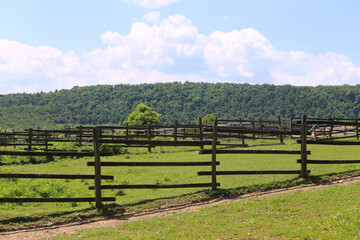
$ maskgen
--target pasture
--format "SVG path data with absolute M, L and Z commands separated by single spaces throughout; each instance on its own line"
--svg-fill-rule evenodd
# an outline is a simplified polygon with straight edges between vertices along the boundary
M 167 206 L 202 201 L 219 197 L 230 197 L 245 193 L 302 184 L 304 183 L 324 181 L 337 178 L 344 175 L 359 175 L 359 165 L 354 164 L 340 165 L 314 165 L 308 166 L 311 171 L 311 178 L 303 179 L 297 175 L 265 175 L 217 176 L 217 181 L 221 183 L 219 190 L 212 192 L 207 188 L 149 189 L 103 190 L 103 196 L 108 197 L 116 196 L 116 203 L 106 204 L 102 211 L 95 211 L 93 203 L 0 203 L 0 227 L 2 231 L 12 229 L 51 224 L 57 224 L 75 221 L 79 219 L 91 219 L 100 218 L 123 212 L 133 212 L 152 209 Z M 196 172 L 209 170 L 210 166 L 201 166 L 187 167 L 102 167 L 102 175 L 114 175 L 114 180 L 102 180 L 107 184 L 166 184 L 211 182 L 211 176 L 198 176 Z M 87 188 L 94 184 L 94 180 L 5 179 L 0 182 L 0 197 L 56 197 L 60 196 L 77 197 L 94 197 L 94 191 Z M 299 169 L 298 155 L 281 155 L 227 154 L 218 156 L 216 160 L 221 162 L 217 170 L 280 170 Z M 211 161 L 211 155 L 199 155 L 197 151 L 189 151 L 189 148 L 177 147 L 162 147 L 156 149 L 151 153 L 147 153 L 146 150 L 133 149 L 127 154 L 108 157 L 102 157 L 102 161 L 154 161 L 158 162 L 187 161 Z M 1 173 L 15 172 L 20 173 L 44 173 L 93 174 L 93 168 L 87 166 L 87 162 L 93 160 L 92 157 L 75 159 L 67 158 L 57 158 L 53 161 L 37 164 L 13 164 L 1 166 Z M 309 145 L 308 150 L 312 151 L 311 158 L 316 159 L 357 159 L 360 154 L 360 148 L 356 146 L 343 146 Z M 300 150 L 300 145 L 293 140 L 285 140 L 284 144 L 270 144 L 265 140 L 255 140 L 248 149 Z
M 346 186 L 335 186 L 314 190 L 300 191 L 284 194 L 258 197 L 210 207 L 200 208 L 199 211 L 174 214 L 169 216 L 155 217 L 122 224 L 117 226 L 83 231 L 70 235 L 64 235 L 53 238 L 57 240 L 64 239 L 360 239 L 360 217 L 359 213 L 360 204 L 358 200 L 360 196 L 360 183 L 354 183 Z

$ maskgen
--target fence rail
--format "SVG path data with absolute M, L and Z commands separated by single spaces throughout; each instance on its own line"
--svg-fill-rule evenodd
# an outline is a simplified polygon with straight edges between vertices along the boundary
M 28 178 L 51 179 L 94 179 L 94 186 L 90 186 L 88 190 L 95 190 L 95 196 L 91 198 L 0 198 L 0 202 L 96 202 L 96 207 L 101 209 L 103 201 L 115 201 L 116 197 L 102 197 L 102 190 L 111 189 L 185 188 L 210 187 L 215 190 L 221 185 L 217 180 L 217 175 L 292 174 L 296 174 L 306 178 L 310 172 L 307 164 L 353 164 L 360 163 L 360 160 L 308 160 L 308 156 L 312 153 L 306 149 L 308 144 L 354 145 L 360 145 L 359 141 L 333 141 L 342 138 L 355 137 L 359 140 L 359 133 L 358 128 L 360 124 L 358 119 L 312 119 L 303 114 L 302 118 L 288 118 L 266 119 L 250 120 L 238 119 L 234 120 L 224 119 L 216 119 L 212 124 L 204 123 L 200 117 L 198 124 L 184 125 L 175 121 L 173 125 L 121 126 L 101 126 L 93 127 L 81 126 L 64 130 L 55 130 L 25 129 L 25 131 L 0 132 L 0 146 L 19 148 L 15 151 L 0 150 L 0 155 L 23 156 L 48 156 L 71 157 L 93 157 L 94 161 L 87 162 L 87 166 L 94 168 L 94 175 L 49 174 L 33 173 L 1 173 L 0 178 Z M 104 185 L 101 180 L 114 180 L 114 176 L 101 174 L 101 169 L 108 166 L 113 167 L 170 167 L 207 166 L 211 169 L 207 171 L 197 171 L 197 176 L 211 176 L 211 183 L 150 184 Z M 125 147 L 146 147 L 150 153 L 154 147 L 166 146 L 200 147 L 199 154 L 211 154 L 211 160 L 207 161 L 159 162 L 113 162 L 101 161 L 101 157 L 114 155 L 113 153 L 101 151 L 101 146 L 106 144 Z M 222 163 L 216 159 L 218 154 L 278 154 L 301 155 L 297 162 L 301 164 L 300 168 L 296 170 L 285 169 L 244 171 L 245 170 L 220 171 L 216 168 Z M 266 139 L 279 140 L 282 144 L 284 136 L 298 137 L 297 143 L 301 145 L 299 150 L 270 150 L 248 149 L 218 149 L 219 146 L 234 147 L 246 147 L 245 140 Z M 56 142 L 75 142 L 80 146 L 87 148 L 87 152 L 62 151 L 56 148 Z M 242 144 L 230 142 L 242 140 Z M 212 148 L 204 150 L 204 145 Z

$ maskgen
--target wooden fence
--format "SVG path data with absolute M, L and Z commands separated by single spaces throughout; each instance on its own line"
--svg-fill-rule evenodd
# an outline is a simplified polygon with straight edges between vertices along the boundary
M 94 198 L 0 198 L 0 202 L 96 202 L 96 207 L 101 208 L 103 201 L 116 201 L 115 197 L 102 198 L 102 190 L 109 189 L 134 189 L 157 188 L 185 188 L 210 187 L 214 191 L 221 185 L 217 181 L 217 175 L 286 174 L 296 174 L 306 178 L 310 172 L 307 168 L 309 164 L 333 164 L 360 163 L 360 160 L 307 160 L 310 153 L 307 149 L 307 144 L 353 144 L 360 145 L 360 142 L 352 141 L 334 141 L 334 136 L 345 133 L 337 131 L 346 125 L 358 138 L 358 128 L 360 124 L 357 120 L 321 119 L 308 119 L 304 114 L 300 120 L 290 118 L 287 125 L 280 117 L 276 119 L 229 120 L 215 119 L 213 124 L 203 123 L 201 117 L 198 124 L 190 125 L 182 125 L 175 121 L 174 125 L 168 126 L 153 125 L 141 126 L 106 126 L 88 127 L 80 126 L 74 129 L 58 130 L 50 130 L 30 129 L 20 132 L 4 132 L 0 134 L 1 138 L 0 145 L 7 147 L 15 147 L 17 151 L 1 150 L 0 155 L 25 156 L 57 156 L 94 157 L 94 161 L 87 162 L 87 166 L 94 168 L 94 175 L 44 174 L 26 174 L 8 173 L 0 174 L 0 178 L 30 178 L 75 179 L 94 179 L 94 186 L 90 186 L 88 190 L 95 190 Z M 207 175 L 211 176 L 211 182 L 201 183 L 168 184 L 110 185 L 102 184 L 102 179 L 114 180 L 114 176 L 102 175 L 101 168 L 110 167 L 121 167 L 126 166 L 135 167 L 139 166 L 146 167 L 171 166 L 178 167 L 201 166 L 209 166 L 209 171 L 198 171 L 199 176 Z M 112 152 L 100 152 L 102 144 L 107 144 L 126 147 L 146 147 L 150 152 L 152 148 L 160 146 L 195 146 L 200 148 L 200 154 L 211 154 L 211 161 L 191 162 L 113 162 L 101 161 L 101 157 L 112 155 Z M 300 169 L 249 171 L 238 170 L 230 171 L 216 171 L 220 163 L 217 159 L 217 154 L 286 154 L 299 155 Z M 296 151 L 284 150 L 258 150 L 222 148 L 218 146 L 226 146 L 241 147 L 246 146 L 245 139 L 276 139 L 282 142 L 285 136 L 295 137 L 299 138 L 300 149 Z M 84 152 L 66 152 L 53 148 L 56 142 L 74 142 L 83 147 L 92 148 Z M 319 134 L 314 134 L 314 130 L 325 125 L 332 131 L 331 136 L 327 135 L 327 139 L 319 138 Z M 242 144 L 232 143 L 233 140 L 241 140 Z M 207 144 L 212 149 L 203 149 Z

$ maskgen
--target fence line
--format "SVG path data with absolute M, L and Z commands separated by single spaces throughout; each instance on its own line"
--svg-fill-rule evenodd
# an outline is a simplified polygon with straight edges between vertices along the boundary
M 173 125 L 168 126 L 160 125 L 134 126 L 100 126 L 92 127 L 80 126 L 73 129 L 69 128 L 65 130 L 50 130 L 28 129 L 21 131 L 4 132 L 0 133 L 0 145 L 7 147 L 25 147 L 20 151 L 0 150 L 0 155 L 23 156 L 57 156 L 94 157 L 94 162 L 87 162 L 87 166 L 94 167 L 94 175 L 44 174 L 26 174 L 8 173 L 0 174 L 0 178 L 35 178 L 66 179 L 94 179 L 94 186 L 90 186 L 88 190 L 95 190 L 95 198 L 0 198 L 0 202 L 96 202 L 96 208 L 101 208 L 104 201 L 116 201 L 115 197 L 106 198 L 102 197 L 102 190 L 111 189 L 177 188 L 210 187 L 215 190 L 221 185 L 217 181 L 217 175 L 242 175 L 265 174 L 298 174 L 305 178 L 311 172 L 307 168 L 309 164 L 347 164 L 360 163 L 360 160 L 321 160 L 307 159 L 311 152 L 307 150 L 307 144 L 360 145 L 360 142 L 352 141 L 333 141 L 345 136 L 337 136 L 341 134 L 356 133 L 353 137 L 359 138 L 358 128 L 360 124 L 357 119 L 318 119 L 309 118 L 304 114 L 301 119 L 295 118 L 284 119 L 279 116 L 275 119 L 244 120 L 240 118 L 236 120 L 215 119 L 212 124 L 203 123 L 199 117 L 199 123 L 194 125 L 183 125 L 175 121 Z M 211 183 L 192 183 L 170 184 L 106 185 L 102 184 L 102 179 L 114 180 L 114 176 L 101 174 L 101 168 L 106 166 L 119 167 L 145 167 L 172 166 L 176 167 L 199 166 L 212 166 L 208 171 L 200 171 L 196 174 L 200 176 L 207 175 L 211 176 Z M 112 155 L 112 152 L 100 152 L 101 144 L 111 144 L 126 147 L 145 147 L 150 152 L 152 148 L 159 146 L 193 146 L 200 147 L 199 154 L 211 154 L 211 161 L 205 162 L 111 162 L 101 161 L 101 157 Z M 245 171 L 241 170 L 225 171 L 218 171 L 217 167 L 222 163 L 216 159 L 218 154 L 296 154 L 301 156 L 296 162 L 301 164 L 300 170 L 273 170 Z M 296 137 L 300 138 L 297 142 L 300 146 L 300 150 L 260 150 L 238 149 L 219 149 L 218 146 L 245 146 L 245 139 L 276 139 L 283 143 L 284 136 Z M 65 152 L 52 148 L 55 142 L 76 142 L 79 146 L 93 148 L 84 152 Z M 241 139 L 242 144 L 221 143 L 225 141 Z M 326 132 L 325 137 L 319 137 L 319 129 L 325 127 Z M 204 149 L 204 145 L 209 145 L 212 149 Z M 290 121 L 286 125 L 283 121 Z M 157 138 L 164 138 L 167 140 L 161 140 Z M 345 130 L 344 127 L 352 127 Z

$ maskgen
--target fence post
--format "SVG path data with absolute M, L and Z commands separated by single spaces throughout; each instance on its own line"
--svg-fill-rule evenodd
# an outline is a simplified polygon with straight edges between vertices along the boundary
M 202 119 L 203 118 L 199 117 L 199 140 L 202 141 L 203 141 L 203 132 Z M 200 149 L 204 149 L 204 145 L 202 145 L 201 144 Z
M 359 128 L 360 127 L 356 126 L 356 135 L 358 141 L 359 139 Z M 358 123 L 358 117 L 356 117 L 355 120 L 356 123 Z
M 333 125 L 331 124 L 330 126 L 329 137 L 332 137 L 333 129 Z M 333 117 L 329 119 L 331 120 L 329 121 L 333 121 L 336 119 Z
M 15 135 L 15 131 L 13 128 L 12 132 L 13 138 L 14 148 L 16 148 L 16 144 L 15 146 L 16 140 Z
M 213 132 L 212 149 L 212 170 L 212 189 L 214 192 L 217 188 L 216 183 L 216 156 L 217 138 L 217 127 L 218 121 L 216 117 L 213 124 Z
M 290 131 L 291 133 L 293 129 L 292 126 L 292 120 L 293 120 L 291 116 L 289 119 L 289 125 Z M 290 136 L 290 139 L 294 138 L 293 137 L 292 133 Z
M 278 129 L 281 130 L 282 129 L 281 122 L 281 117 L 282 116 L 278 115 Z M 280 140 L 280 143 L 283 144 L 283 135 L 280 134 L 279 136 Z
M 241 134 L 242 145 L 245 145 L 245 141 L 244 134 Z M 239 123 L 241 128 L 243 126 L 242 123 L 242 118 L 239 118 Z
M 151 141 L 151 123 L 147 123 L 147 130 L 148 140 Z M 149 142 L 148 147 L 148 152 L 151 153 L 151 145 Z
M 94 127 L 93 130 L 93 145 L 94 155 L 95 165 L 94 163 L 95 171 L 95 196 L 96 208 L 99 209 L 102 207 L 101 192 L 101 165 L 100 152 L 99 133 L 99 127 Z
M 79 145 L 81 148 L 82 144 L 82 125 L 80 125 L 79 128 Z
M 307 169 L 307 129 L 307 115 L 305 114 L 302 115 L 301 126 L 301 174 L 303 178 L 304 178 L 308 176 Z
M 48 143 L 48 132 L 49 131 L 45 130 L 45 151 L 48 152 L 48 146 L 49 148 Z
M 32 149 L 32 136 L 33 138 L 32 131 L 34 129 L 30 128 L 29 130 L 28 143 L 28 151 L 31 151 Z
M 177 128 L 178 122 L 179 121 L 175 120 L 174 125 L 174 141 L 177 141 Z
M 255 117 L 253 117 L 252 120 L 252 127 L 255 131 Z M 253 141 L 255 141 L 255 137 L 256 137 L 254 132 L 253 135 Z

